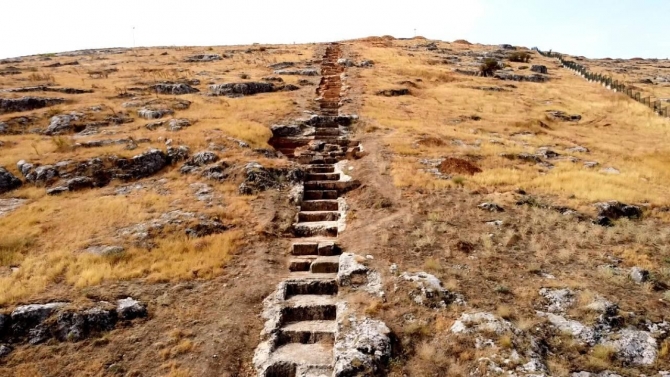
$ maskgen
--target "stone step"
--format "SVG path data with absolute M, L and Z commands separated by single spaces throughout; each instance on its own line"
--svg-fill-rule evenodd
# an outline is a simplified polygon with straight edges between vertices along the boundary
M 339 268 L 339 256 L 321 256 L 312 261 L 310 268 L 310 272 L 315 273 L 337 273 Z
M 317 302 L 306 302 L 307 296 L 293 296 L 294 299 L 299 297 L 303 300 L 289 302 L 296 305 L 285 306 L 281 309 L 280 320 L 283 324 L 302 321 L 335 320 L 337 315 L 337 306 L 332 296 L 322 296 L 328 299 L 328 302 L 322 302 L 324 301 L 321 296 L 315 296 L 319 300 L 313 300 Z
M 332 172 L 326 173 L 315 173 L 311 172 L 306 175 L 305 181 L 336 181 L 340 179 L 341 174 L 339 173 Z
M 312 263 L 317 257 L 315 256 L 300 256 L 289 260 L 289 271 L 293 272 L 302 271 L 309 271 Z
M 302 202 L 300 207 L 301 211 L 339 211 L 339 204 L 338 200 L 327 199 L 325 200 L 306 200 Z
M 326 157 L 328 158 L 324 158 L 325 163 L 335 164 L 336 163 L 340 160 L 339 159 L 331 157 Z
M 328 256 L 339 255 L 341 254 L 341 250 L 338 245 L 331 241 L 323 241 L 319 242 L 297 242 L 292 245 L 291 254 L 295 256 L 306 256 L 310 255 L 317 256 Z
M 281 327 L 279 331 L 277 344 L 280 345 L 291 343 L 312 344 L 317 343 L 326 343 L 333 344 L 334 342 L 335 333 L 337 330 L 337 322 L 333 320 L 334 321 L 305 321 L 289 323 Z
M 291 272 L 308 271 L 314 273 L 337 273 L 339 268 L 339 256 L 335 255 L 336 256 L 300 256 L 292 258 L 289 262 L 289 269 Z
M 288 343 L 275 349 L 269 362 L 270 366 L 265 371 L 263 377 L 320 377 L 324 376 L 328 377 L 332 376 L 333 352 L 333 345 L 326 343 L 307 344 L 297 343 Z
M 286 285 L 284 299 L 287 300 L 295 296 L 333 296 L 338 294 L 338 284 L 336 279 L 327 279 L 313 280 L 309 280 L 290 280 L 286 282 Z M 316 298 L 311 299 L 315 300 Z
M 356 187 L 351 181 L 313 181 L 309 182 L 304 182 L 304 191 L 329 190 L 334 190 L 339 192 L 343 192 Z
M 311 280 L 322 280 L 337 279 L 337 273 L 314 273 L 301 271 L 299 272 L 293 272 L 289 274 L 289 279 L 294 280 L 300 279 Z
M 315 135 L 317 139 L 321 136 L 339 136 L 341 133 L 339 127 L 338 128 L 332 127 L 320 127 L 315 129 Z
M 335 171 L 335 167 L 332 165 L 311 165 L 306 168 L 306 170 L 310 173 L 332 173 Z
M 337 221 L 340 217 L 340 213 L 336 211 L 303 211 L 298 213 L 298 221 L 302 223 L 303 222 L 333 221 Z
M 320 222 L 316 222 L 300 223 L 294 224 L 293 229 L 294 235 L 297 237 L 308 237 L 319 236 L 336 237 L 338 234 L 338 229 L 339 225 L 337 221 L 324 221 Z
M 329 377 L 333 376 L 334 371 L 332 367 L 328 366 L 299 366 L 296 371 L 296 376 L 305 377 Z
M 335 190 L 321 190 L 317 191 L 304 191 L 303 196 L 303 200 L 312 200 L 333 199 L 337 199 L 338 197 L 338 192 Z

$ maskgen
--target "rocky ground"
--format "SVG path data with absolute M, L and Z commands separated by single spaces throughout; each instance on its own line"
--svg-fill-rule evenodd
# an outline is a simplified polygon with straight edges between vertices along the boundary
M 577 77 L 554 60 L 522 47 L 375 37 L 341 43 L 343 54 L 337 64 L 347 69 L 338 113 L 357 115 L 348 132 L 362 144 L 339 168 L 358 183 L 346 192 L 346 228 L 338 234 L 341 268 L 369 270 L 367 284 L 342 285 L 341 293 L 352 310 L 369 318 L 346 325 L 374 333 L 379 319 L 389 327 L 391 343 L 375 359 L 375 374 L 395 376 L 515 375 L 520 376 L 666 376 L 670 370 L 667 310 L 670 295 L 669 251 L 668 122 L 634 101 Z M 297 161 L 285 158 L 296 147 L 281 141 L 320 126 L 309 116 L 317 112 L 325 45 L 255 46 L 107 49 L 0 60 L 0 359 L 0 374 L 18 376 L 115 375 L 126 376 L 254 376 L 253 353 L 261 340 L 263 301 L 286 276 L 289 242 L 299 210 L 291 199 L 307 174 Z M 602 70 L 663 98 L 664 60 L 579 60 L 593 71 Z M 353 348 L 358 335 L 343 331 L 337 347 Z

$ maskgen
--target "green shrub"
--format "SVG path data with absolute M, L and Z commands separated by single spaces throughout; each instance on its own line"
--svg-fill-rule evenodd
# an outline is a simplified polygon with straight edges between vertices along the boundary
M 499 65 L 498 61 L 492 58 L 486 58 L 480 67 L 480 71 L 481 75 L 486 77 L 493 76 L 494 73 L 500 68 Z

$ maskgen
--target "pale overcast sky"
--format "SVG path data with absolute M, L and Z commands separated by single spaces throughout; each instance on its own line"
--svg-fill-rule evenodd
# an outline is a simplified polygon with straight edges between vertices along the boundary
M 392 35 L 396 37 L 411 37 L 415 33 L 433 39 L 447 40 L 466 39 L 472 42 L 491 44 L 507 43 L 594 57 L 651 57 L 666 58 L 670 53 L 670 0 L 413 0 L 409 1 L 345 0 L 328 1 L 310 0 L 180 0 L 2 0 L 0 23 L 0 58 L 87 48 L 175 45 L 221 45 L 259 43 L 321 42 L 377 35 Z

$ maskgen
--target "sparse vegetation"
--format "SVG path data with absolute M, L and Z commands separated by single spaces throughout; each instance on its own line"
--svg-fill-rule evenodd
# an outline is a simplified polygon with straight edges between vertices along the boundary
M 522 51 L 517 51 L 510 54 L 508 59 L 512 62 L 527 63 L 531 60 L 531 56 L 528 52 Z

